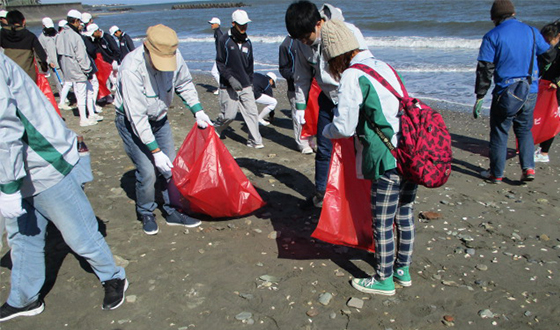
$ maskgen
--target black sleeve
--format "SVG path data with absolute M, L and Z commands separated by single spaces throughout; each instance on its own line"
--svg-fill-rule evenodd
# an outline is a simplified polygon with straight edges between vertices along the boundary
M 104 33 L 105 40 L 107 41 L 110 49 L 112 53 L 113 60 L 117 61 L 120 65 L 120 60 L 121 56 L 120 55 L 120 50 L 118 45 L 113 37 L 109 35 Z
M 551 46 L 547 51 L 542 54 L 537 56 L 539 70 L 539 74 L 541 77 L 546 70 L 547 66 L 553 62 L 559 56 L 558 51 L 559 51 L 557 46 Z
M 279 71 L 282 76 L 287 80 L 292 80 L 294 72 L 294 60 L 292 51 L 290 47 L 293 41 L 290 37 L 290 39 L 287 38 L 279 47 Z
M 126 46 L 127 47 L 129 52 L 135 49 L 135 46 L 131 37 L 127 34 L 125 34 L 124 37 L 125 42 Z
M 478 61 L 476 72 L 476 76 L 475 93 L 478 99 L 483 98 L 486 94 L 491 86 L 493 73 L 494 73 L 495 66 L 493 63 L 482 61 Z
M 255 99 L 258 99 L 263 93 L 268 83 L 266 76 L 263 75 L 259 73 L 255 73 L 253 79 L 253 88 Z

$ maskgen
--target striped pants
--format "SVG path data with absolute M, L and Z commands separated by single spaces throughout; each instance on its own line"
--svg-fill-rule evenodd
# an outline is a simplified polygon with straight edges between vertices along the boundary
M 382 175 L 378 180 L 373 182 L 372 186 L 371 201 L 373 220 L 373 227 L 375 243 L 375 278 L 381 281 L 393 275 L 393 267 L 399 268 L 410 265 L 412 256 L 415 233 L 414 229 L 413 206 L 417 190 L 417 184 L 405 180 L 400 176 L 396 170 L 389 170 Z M 395 259 L 395 246 L 394 227 L 396 224 L 397 240 L 398 244 L 396 262 Z

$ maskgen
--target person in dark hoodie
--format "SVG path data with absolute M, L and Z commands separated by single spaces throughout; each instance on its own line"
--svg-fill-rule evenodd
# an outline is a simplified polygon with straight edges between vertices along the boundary
M 132 39 L 128 34 L 124 32 L 117 26 L 113 25 L 109 31 L 112 36 L 117 39 L 120 53 L 120 57 L 119 64 L 121 63 L 124 58 L 127 54 L 135 49 L 135 46 Z
M 37 83 L 37 76 L 34 63 L 35 56 L 36 56 L 41 69 L 44 73 L 48 70 L 47 59 L 47 55 L 36 36 L 25 27 L 25 16 L 18 10 L 8 11 L 6 16 L 8 25 L 0 30 L 0 47 L 4 49 L 4 54 L 10 58 L 15 62 Z

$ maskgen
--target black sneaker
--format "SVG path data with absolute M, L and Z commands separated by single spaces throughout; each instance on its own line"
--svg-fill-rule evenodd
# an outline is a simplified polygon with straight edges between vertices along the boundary
M 146 214 L 148 215 L 143 215 L 142 214 L 141 219 L 143 223 L 143 229 L 146 234 L 150 235 L 154 235 L 158 233 L 159 229 L 157 224 L 155 220 L 155 216 L 152 214 Z
M 0 322 L 6 321 L 20 316 L 34 316 L 39 314 L 44 311 L 44 303 L 39 300 L 36 301 L 26 306 L 21 308 L 11 307 L 7 302 L 0 307 Z
M 113 279 L 102 283 L 105 290 L 105 294 L 102 309 L 105 310 L 113 310 L 121 306 L 124 301 L 125 297 L 125 293 L 128 287 L 128 282 L 126 278 L 124 279 Z
M 168 216 L 166 220 L 168 225 L 173 226 L 184 226 L 190 228 L 198 227 L 201 223 L 201 221 L 197 219 L 191 217 L 185 214 L 184 214 L 177 211 L 174 212 Z

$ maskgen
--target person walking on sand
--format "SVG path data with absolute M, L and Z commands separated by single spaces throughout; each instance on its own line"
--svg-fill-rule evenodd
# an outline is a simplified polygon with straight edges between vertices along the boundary
M 543 68 L 541 79 L 550 81 L 549 87 L 556 91 L 557 104 L 560 105 L 560 22 L 558 21 L 546 25 L 541 29 L 541 33 L 545 39 L 556 51 L 556 56 L 550 65 Z M 555 138 L 553 137 L 545 141 L 541 142 L 539 148 L 535 151 L 534 160 L 536 162 L 548 163 L 550 161 L 549 154 L 550 149 Z M 550 109 L 551 112 L 556 112 L 560 113 L 560 108 Z
M 351 285 L 361 292 L 384 295 L 395 295 L 394 281 L 408 288 L 412 283 L 409 270 L 413 251 L 414 235 L 413 205 L 416 195 L 418 185 L 403 178 L 397 171 L 397 161 L 373 128 L 373 123 L 397 146 L 400 129 L 400 121 L 399 117 L 400 101 L 387 89 L 363 69 L 352 67 L 356 65 L 362 65 L 382 76 L 399 94 L 403 93 L 398 76 L 388 64 L 374 58 L 369 52 L 359 50 L 359 41 L 342 21 L 335 19 L 324 22 L 321 32 L 324 56 L 333 77 L 341 83 L 338 92 L 338 105 L 335 109 L 332 123 L 327 124 L 321 133 L 327 138 L 332 139 L 354 137 L 358 177 L 372 180 L 371 200 L 373 219 L 375 250 L 375 273 L 372 277 L 352 279 Z M 395 225 L 398 236 L 396 241 L 393 231 Z M 366 166 L 367 161 L 371 161 L 375 164 Z
M 263 104 L 265 106 L 258 116 L 259 124 L 267 127 L 270 123 L 269 121 L 265 120 L 265 117 L 271 114 L 274 110 L 278 102 L 273 96 L 272 88 L 276 88 L 276 83 L 277 77 L 273 72 L 269 72 L 265 75 L 258 73 L 254 73 L 253 84 L 253 90 L 256 103 Z
M 101 309 L 110 310 L 118 308 L 124 301 L 128 284 L 123 267 L 116 266 L 111 251 L 99 229 L 95 214 L 81 186 L 82 178 L 78 168 L 79 154 L 76 134 L 67 128 L 62 119 L 53 111 L 52 106 L 28 75 L 5 55 L 0 54 L 0 159 L 0 213 L 5 217 L 8 242 L 11 249 L 12 268 L 11 273 L 11 287 L 7 302 L 0 307 L 0 323 L 21 316 L 31 316 L 39 314 L 44 310 L 45 304 L 40 298 L 40 291 L 45 281 L 45 234 L 49 220 L 57 227 L 68 246 L 77 254 L 86 259 L 106 290 Z
M 216 17 L 212 17 L 207 23 L 211 24 L 211 28 L 214 32 L 214 35 L 216 50 L 217 51 L 219 39 L 223 36 L 223 32 L 220 27 L 221 23 L 220 19 Z M 216 61 L 214 61 L 213 68 L 212 66 L 211 73 L 212 75 L 216 81 L 218 85 L 218 87 L 214 92 L 215 96 L 219 94 L 220 87 L 219 89 L 220 81 L 220 74 L 217 65 Z
M 295 64 L 295 60 L 302 47 L 309 47 L 303 44 L 299 40 L 291 38 L 288 34 L 279 48 L 279 72 L 287 80 L 287 95 L 291 108 L 291 112 L 294 134 L 294 138 L 299 151 L 303 154 L 313 154 L 313 150 L 310 145 L 308 138 L 301 138 L 302 126 L 297 118 L 296 113 L 297 110 L 296 105 L 294 80 Z
M 322 54 L 320 33 L 323 23 L 331 19 L 339 19 L 344 22 L 341 10 L 328 4 L 324 4 L 320 12 L 314 4 L 305 0 L 292 3 L 286 11 L 285 19 L 287 31 L 292 38 L 297 39 L 308 47 L 297 53 L 294 79 L 296 104 L 296 118 L 301 126 L 305 123 L 305 114 L 312 78 L 316 79 L 319 86 L 322 90 L 318 98 L 319 112 L 317 127 L 317 151 L 315 161 L 315 191 L 312 196 L 309 196 L 302 207 L 321 207 L 326 188 L 332 148 L 330 140 L 319 134 L 328 123 L 332 122 L 333 112 L 338 102 L 337 91 L 339 84 L 331 75 L 327 69 L 327 65 Z M 364 50 L 367 54 L 372 56 L 368 49 L 364 38 L 359 29 L 346 21 L 344 25 L 350 29 L 360 44 L 359 49 Z
M 95 100 L 91 101 L 91 96 L 93 93 L 93 87 L 90 81 L 94 76 L 95 68 L 87 52 L 85 44 L 80 32 L 81 14 L 79 11 L 72 9 L 67 13 L 67 23 L 59 34 L 56 41 L 60 64 L 66 79 L 72 81 L 80 118 L 80 127 L 89 126 L 98 124 L 96 118 L 87 118 L 86 107 L 89 107 L 89 112 L 94 114 Z M 88 100 L 88 94 L 90 94 L 90 100 Z
M 160 181 L 164 200 L 163 209 L 167 224 L 173 226 L 198 227 L 201 222 L 171 207 L 167 187 L 171 174 L 172 163 L 175 157 L 175 148 L 167 113 L 175 92 L 182 99 L 188 109 L 194 114 L 198 127 L 203 128 L 213 124 L 202 108 L 189 70 L 178 48 L 178 40 L 176 32 L 168 27 L 160 24 L 148 28 L 144 44 L 127 55 L 120 66 L 117 78 L 117 89 L 114 103 L 116 110 L 115 124 L 122 139 L 125 151 L 136 167 L 136 212 L 142 222 L 144 232 L 149 235 L 157 234 L 159 229 L 153 213 L 156 208 L 156 181 Z
M 247 35 L 248 22 L 251 22 L 246 12 L 242 10 L 235 10 L 232 15 L 232 26 L 228 32 L 220 38 L 218 44 L 216 61 L 220 74 L 220 90 L 219 99 L 221 112 L 216 121 L 216 133 L 221 134 L 235 118 L 239 108 L 249 131 L 249 137 L 247 143 L 248 147 L 259 149 L 264 148 L 262 141 L 262 137 L 259 131 L 258 116 L 258 111 L 252 89 L 254 69 L 253 68 L 254 64 L 252 44 Z
M 512 125 L 518 143 L 520 164 L 522 171 L 521 181 L 531 181 L 535 179 L 534 150 L 533 139 L 531 131 L 533 120 L 533 112 L 536 101 L 538 86 L 538 69 L 536 57 L 544 53 L 550 48 L 538 30 L 519 21 L 515 17 L 515 9 L 513 3 L 509 0 L 495 0 L 490 11 L 490 15 L 495 27 L 484 36 L 479 50 L 475 90 L 477 100 L 473 109 L 473 115 L 477 119 L 483 99 L 491 85 L 493 75 L 495 84 L 490 112 L 490 168 L 481 172 L 482 178 L 492 183 L 499 183 L 503 180 L 507 151 L 508 132 Z

